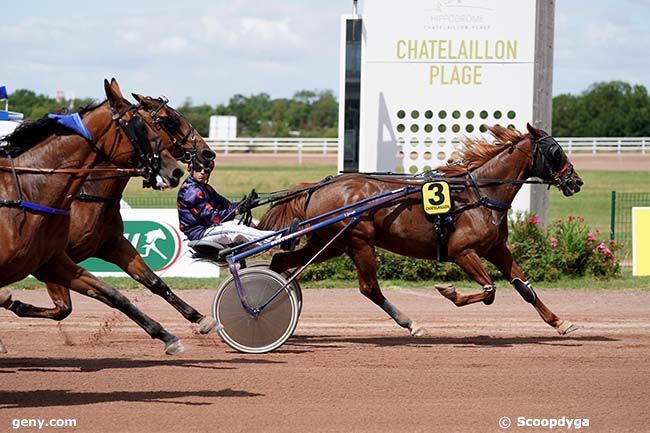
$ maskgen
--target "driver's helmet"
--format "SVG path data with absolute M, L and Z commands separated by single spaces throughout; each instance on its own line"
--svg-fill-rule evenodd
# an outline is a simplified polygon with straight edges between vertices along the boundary
M 193 171 L 198 171 L 202 169 L 204 169 L 209 172 L 211 172 L 214 168 L 214 160 L 204 161 L 201 160 L 197 157 L 193 157 L 188 164 L 188 170 Z

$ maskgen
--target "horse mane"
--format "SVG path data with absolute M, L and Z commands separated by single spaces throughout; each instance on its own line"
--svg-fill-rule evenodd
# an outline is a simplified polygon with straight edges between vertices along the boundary
M 446 165 L 438 167 L 436 170 L 446 176 L 459 176 L 480 167 L 500 153 L 522 140 L 526 135 L 515 129 L 507 128 L 500 125 L 495 125 L 486 127 L 495 139 L 492 143 L 485 138 L 471 138 L 465 137 L 461 139 L 463 146 L 458 151 L 459 154 L 457 159 L 449 159 Z
M 310 193 L 310 189 L 304 189 L 307 187 L 318 184 L 318 182 L 303 182 L 296 185 L 286 192 L 287 197 L 280 200 L 273 204 L 270 208 L 261 218 L 256 227 L 261 230 L 277 230 L 289 226 L 296 218 L 302 221 L 306 220 L 306 216 L 305 201 Z
M 18 156 L 49 137 L 53 135 L 62 136 L 75 134 L 74 132 L 64 126 L 59 124 L 56 120 L 47 118 L 47 114 L 39 119 L 31 121 L 24 121 L 11 133 L 1 139 L 8 144 L 4 148 L 0 148 L 0 156 L 5 156 L 10 155 L 14 157 Z M 80 108 L 77 113 L 81 116 L 93 110 L 104 103 L 94 101 L 89 104 Z

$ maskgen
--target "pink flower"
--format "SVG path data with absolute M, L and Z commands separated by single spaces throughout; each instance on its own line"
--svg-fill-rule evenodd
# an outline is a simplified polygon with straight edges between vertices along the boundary
M 615 240 L 611 240 L 609 241 L 610 247 L 614 247 L 616 246 L 616 242 Z
M 612 257 L 612 253 L 611 253 L 610 249 L 606 248 L 604 248 L 603 253 L 606 258 L 608 258 Z
M 602 251 L 605 250 L 605 246 L 603 242 L 600 242 L 596 247 L 596 248 L 598 251 Z
M 539 222 L 540 221 L 538 217 L 536 216 L 529 216 L 526 221 L 527 221 L 528 225 L 529 224 L 537 225 Z
M 594 242 L 596 239 L 594 235 L 590 232 L 589 234 L 588 232 L 587 241 L 590 242 Z
M 556 238 L 555 237 L 551 237 L 550 239 L 549 237 L 549 243 L 551 247 L 556 247 L 558 244 L 558 242 Z

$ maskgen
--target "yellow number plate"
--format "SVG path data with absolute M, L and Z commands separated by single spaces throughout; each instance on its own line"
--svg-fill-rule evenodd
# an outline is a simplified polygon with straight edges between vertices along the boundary
M 425 213 L 432 215 L 437 214 L 441 214 L 449 212 L 451 208 L 451 199 L 449 186 L 448 182 L 440 181 L 430 182 L 424 184 L 422 188 L 423 204 Z

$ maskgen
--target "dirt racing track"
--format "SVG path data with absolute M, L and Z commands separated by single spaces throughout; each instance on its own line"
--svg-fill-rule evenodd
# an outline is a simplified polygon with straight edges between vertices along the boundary
M 294 337 L 273 354 L 244 356 L 229 349 L 216 337 L 201 337 L 171 308 L 149 293 L 126 292 L 133 301 L 183 340 L 187 352 L 177 357 L 164 356 L 162 344 L 154 341 L 127 319 L 92 300 L 73 295 L 74 313 L 62 323 L 17 318 L 5 310 L 0 311 L 0 335 L 10 352 L 0 356 L 0 431 L 12 431 L 13 419 L 76 419 L 77 427 L 49 431 L 104 432 L 502 432 L 579 431 L 590 432 L 650 432 L 647 420 L 650 379 L 650 292 L 545 291 L 538 294 L 558 315 L 575 321 L 582 328 L 568 338 L 558 336 L 511 288 L 501 288 L 494 305 L 457 308 L 433 290 L 386 290 L 388 298 L 428 330 L 429 336 L 415 340 L 354 289 L 304 290 L 304 309 Z M 529 419 L 581 419 L 582 428 L 516 427 L 518 417 Z M 181 291 L 187 300 L 207 312 L 213 295 L 211 291 Z M 45 291 L 13 291 L 15 299 L 49 306 Z M 509 417 L 512 425 L 507 429 L 499 427 L 501 417 Z M 38 431 L 23 427 L 19 431 Z

